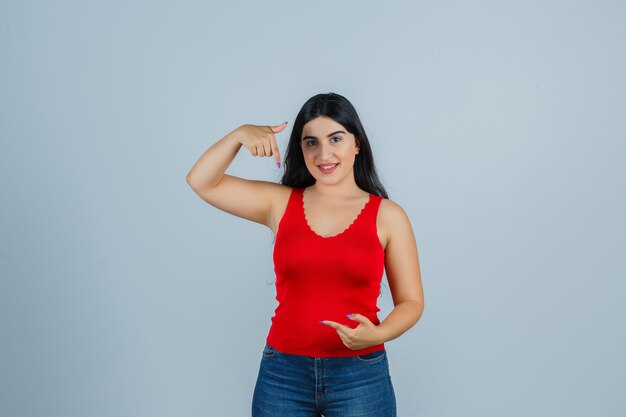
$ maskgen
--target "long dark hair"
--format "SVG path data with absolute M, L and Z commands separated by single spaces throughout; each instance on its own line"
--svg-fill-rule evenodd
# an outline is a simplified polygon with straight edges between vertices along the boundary
M 305 188 L 314 184 L 315 180 L 306 167 L 301 147 L 302 130 L 305 124 L 316 117 L 325 116 L 342 125 L 347 131 L 355 136 L 356 143 L 360 150 L 355 156 L 354 167 L 354 175 L 357 186 L 363 190 L 372 194 L 381 196 L 388 199 L 387 193 L 380 181 L 377 174 L 369 141 L 356 110 L 352 104 L 344 97 L 338 94 L 330 92 L 326 94 L 318 94 L 308 99 L 299 112 L 294 122 L 285 155 L 283 159 L 284 171 L 280 184 L 298 188 Z

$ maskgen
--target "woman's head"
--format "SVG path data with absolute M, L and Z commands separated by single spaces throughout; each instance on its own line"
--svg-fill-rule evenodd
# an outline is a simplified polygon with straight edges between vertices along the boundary
M 312 185 L 318 180 L 331 183 L 347 175 L 354 175 L 354 179 L 358 187 L 370 193 L 389 198 L 377 175 L 369 141 L 355 109 L 345 97 L 335 93 L 313 95 L 303 106 L 294 121 L 283 163 L 285 171 L 280 183 L 286 185 L 302 188 Z M 318 165 L 329 165 L 339 163 L 331 174 L 324 173 Z

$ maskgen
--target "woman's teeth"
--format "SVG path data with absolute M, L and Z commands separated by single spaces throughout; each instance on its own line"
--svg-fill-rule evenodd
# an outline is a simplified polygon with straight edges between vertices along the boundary
M 320 165 L 318 166 L 323 173 L 328 174 L 332 173 L 339 164 L 340 163 L 335 163 L 337 164 L 325 165 Z

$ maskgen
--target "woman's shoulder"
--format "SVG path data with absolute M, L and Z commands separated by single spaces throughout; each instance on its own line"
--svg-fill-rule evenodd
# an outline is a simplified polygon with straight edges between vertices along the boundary
M 401 204 L 388 198 L 382 197 L 379 208 L 378 217 L 378 225 L 384 230 L 385 240 L 390 240 L 395 235 L 404 233 L 406 230 L 411 228 L 410 218 Z
M 289 199 L 292 193 L 299 191 L 299 188 L 278 183 L 270 183 L 272 184 L 267 186 L 267 190 L 270 194 L 270 197 L 272 209 L 279 208 L 285 206 Z
M 396 216 L 401 215 L 405 212 L 402 206 L 397 202 L 391 199 L 380 196 L 381 200 L 380 205 L 380 211 L 384 211 L 386 215 L 391 216 Z
M 290 186 L 278 183 L 270 183 L 273 185 L 268 185 L 266 189 L 270 195 L 270 214 L 267 225 L 275 235 L 279 223 L 287 208 L 292 193 L 296 193 L 302 190 L 300 187 Z

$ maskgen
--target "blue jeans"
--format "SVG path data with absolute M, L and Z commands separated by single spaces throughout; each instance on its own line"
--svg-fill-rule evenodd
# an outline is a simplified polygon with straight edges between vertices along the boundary
M 283 353 L 266 343 L 262 353 L 261 361 L 252 401 L 252 417 L 396 417 L 396 399 L 389 371 L 386 348 L 359 356 L 322 358 Z

